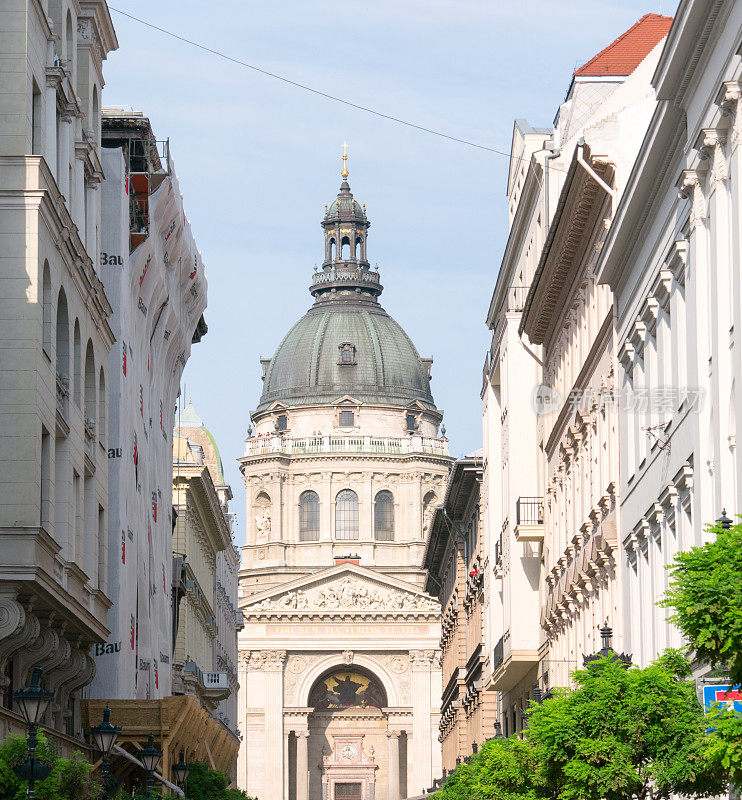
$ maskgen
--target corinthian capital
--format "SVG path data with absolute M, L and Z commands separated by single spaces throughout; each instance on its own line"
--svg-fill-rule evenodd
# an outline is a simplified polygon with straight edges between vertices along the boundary
M 435 657 L 436 650 L 414 650 L 410 652 L 410 658 L 413 669 L 427 668 L 431 665 Z

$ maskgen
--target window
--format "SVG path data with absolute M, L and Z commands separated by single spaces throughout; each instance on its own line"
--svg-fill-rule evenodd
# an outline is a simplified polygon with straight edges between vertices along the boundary
M 414 413 L 408 412 L 406 415 L 406 429 L 411 432 L 417 430 L 417 422 L 416 417 Z
M 84 421 L 91 438 L 95 435 L 97 395 L 96 378 L 96 372 L 92 341 L 88 340 L 85 359 L 84 396 Z
M 280 414 L 276 419 L 276 431 L 286 431 L 288 427 L 287 420 L 287 414 Z
M 41 133 L 41 104 L 42 96 L 39 88 L 34 78 L 32 85 L 32 102 L 31 109 L 32 113 L 31 126 L 31 137 L 32 145 L 31 152 L 38 155 L 42 154 L 41 145 L 42 138 Z
M 335 535 L 338 540 L 355 540 L 359 538 L 359 524 L 358 501 L 357 495 L 354 491 L 345 489 L 339 492 L 336 498 L 335 521 Z
M 377 493 L 374 504 L 374 529 L 375 539 L 379 541 L 394 541 L 394 501 L 392 493 L 386 489 Z
M 341 260 L 349 260 L 351 256 L 351 247 L 349 237 L 343 237 L 341 243 Z
M 56 367 L 57 375 L 64 381 L 68 381 L 70 376 L 70 365 L 69 361 L 70 353 L 69 327 L 68 312 L 66 297 L 64 290 L 60 288 L 57 304 L 56 337 Z
M 357 782 L 352 783 L 336 783 L 334 789 L 334 800 L 360 800 L 362 796 L 361 789 L 361 783 Z
M 81 338 L 79 320 L 76 320 L 74 325 L 73 348 L 73 366 L 74 372 L 73 395 L 74 400 L 78 407 L 81 407 L 82 389 L 82 369 L 81 346 Z
M 339 412 L 339 427 L 354 427 L 355 423 L 354 415 L 354 411 L 350 410 L 344 410 Z
M 51 358 L 52 320 L 52 293 L 50 271 L 48 261 L 44 261 L 42 276 L 42 347 L 45 353 Z
M 319 541 L 319 497 L 317 493 L 311 490 L 301 493 L 299 500 L 300 522 L 300 541 Z
M 106 403 L 107 401 L 104 370 L 101 366 L 99 377 L 99 392 L 98 415 L 98 437 L 99 443 L 105 446 L 106 438 Z

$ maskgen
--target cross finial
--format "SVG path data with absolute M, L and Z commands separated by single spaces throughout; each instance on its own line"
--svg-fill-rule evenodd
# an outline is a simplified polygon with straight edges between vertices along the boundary
M 347 179 L 348 175 L 349 175 L 347 167 L 347 149 L 348 147 L 347 142 L 344 142 L 343 147 L 343 168 L 341 174 L 343 179 Z

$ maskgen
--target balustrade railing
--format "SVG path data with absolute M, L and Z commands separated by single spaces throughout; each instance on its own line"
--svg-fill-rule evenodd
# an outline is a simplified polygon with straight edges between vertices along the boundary
M 339 436 L 290 437 L 278 435 L 260 437 L 254 437 L 246 440 L 245 457 L 275 453 L 298 454 L 366 453 L 373 454 L 405 454 L 417 452 L 438 455 L 448 455 L 447 441 L 443 439 L 436 439 L 417 436 L 403 437 Z

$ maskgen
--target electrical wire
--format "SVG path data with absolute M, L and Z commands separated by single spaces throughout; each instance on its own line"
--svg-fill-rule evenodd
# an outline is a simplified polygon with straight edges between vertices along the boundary
M 529 161 L 530 158 L 517 157 L 508 152 L 457 137 L 374 109 L 331 94 L 272 72 L 180 35 L 172 31 L 154 24 L 115 7 L 108 5 L 109 9 L 133 21 L 164 34 L 170 37 L 221 58 L 287 84 L 324 98 L 407 127 L 474 148 L 497 154 L 511 159 Z

